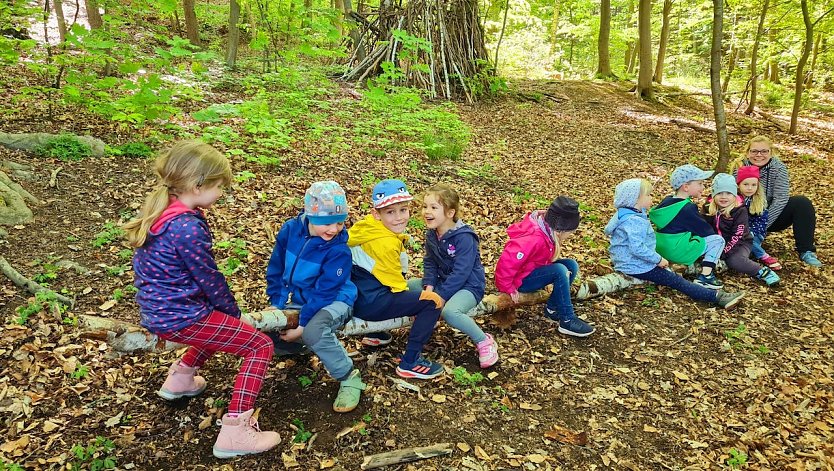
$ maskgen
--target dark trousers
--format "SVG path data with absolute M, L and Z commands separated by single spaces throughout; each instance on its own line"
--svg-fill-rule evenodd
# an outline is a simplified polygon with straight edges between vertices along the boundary
M 793 226 L 793 232 L 796 249 L 800 254 L 807 251 L 816 252 L 814 241 L 814 236 L 816 224 L 816 218 L 815 209 L 812 202 L 806 196 L 791 196 L 787 204 L 779 216 L 768 228 L 768 232 L 778 232 Z
M 728 267 L 732 270 L 755 277 L 764 266 L 755 261 L 750 259 L 752 247 L 752 241 L 745 240 L 738 243 L 729 254 L 723 257 Z
M 556 312 L 561 320 L 571 320 L 575 315 L 570 293 L 570 286 L 579 273 L 579 265 L 574 259 L 559 259 L 552 263 L 536 268 L 523 279 L 518 291 L 522 293 L 528 293 L 542 289 L 546 286 L 552 284 L 553 290 L 546 305 L 549 310 Z
M 640 274 L 633 274 L 629 275 L 642 280 L 651 282 L 657 285 L 666 286 L 676 290 L 686 295 L 695 300 L 713 303 L 717 301 L 717 290 L 709 289 L 688 281 L 681 276 L 669 270 L 658 267 L 647 272 Z
M 390 294 L 390 301 L 381 305 L 369 306 L 354 305 L 354 317 L 369 321 L 379 321 L 408 316 L 415 316 L 409 335 L 405 353 L 402 359 L 404 363 L 414 364 L 428 341 L 441 314 L 441 309 L 437 308 L 433 300 L 420 300 L 421 291 L 404 291 Z

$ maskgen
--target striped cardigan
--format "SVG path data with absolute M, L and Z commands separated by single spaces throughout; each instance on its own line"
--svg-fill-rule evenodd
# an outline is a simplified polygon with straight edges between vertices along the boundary
M 774 223 L 784 209 L 788 202 L 790 189 L 788 172 L 784 163 L 776 157 L 772 157 L 764 166 L 759 167 L 760 173 L 760 184 L 764 186 L 767 204 L 768 218 L 768 228 Z M 746 158 L 742 165 L 753 165 Z

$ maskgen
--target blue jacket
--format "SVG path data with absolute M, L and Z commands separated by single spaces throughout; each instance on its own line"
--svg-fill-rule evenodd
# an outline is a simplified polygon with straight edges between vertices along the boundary
M 348 235 L 345 229 L 329 241 L 310 234 L 306 218 L 303 212 L 296 217 L 285 222 L 278 233 L 273 252 L 266 270 L 267 292 L 271 305 L 281 309 L 291 305 L 302 305 L 299 316 L 299 325 L 304 327 L 319 310 L 337 301 L 353 306 L 357 296 L 357 289 L 350 279 L 352 263 L 351 254 L 347 246 Z
M 617 271 L 631 275 L 642 274 L 654 269 L 661 260 L 661 256 L 656 251 L 656 237 L 648 218 L 644 212 L 631 208 L 619 208 L 605 227 L 605 234 L 611 238 L 609 250 L 612 264 Z
M 463 289 L 470 291 L 475 297 L 477 303 L 482 299 L 485 289 L 485 273 L 481 262 L 479 250 L 479 240 L 473 229 L 459 220 L 455 226 L 444 234 L 442 239 L 438 239 L 437 232 L 431 229 L 426 231 L 423 286 L 432 285 L 437 294 L 447 301 L 456 293 Z
M 716 234 L 715 230 L 705 221 L 698 208 L 694 203 L 685 205 L 675 217 L 664 227 L 657 232 L 669 234 L 676 234 L 690 232 L 695 236 L 706 237 Z M 665 198 L 656 208 L 662 208 L 682 201 L 682 199 L 671 195 Z
M 175 199 L 152 226 L 144 245 L 136 250 L 133 259 L 135 285 L 138 290 L 135 299 L 140 308 L 141 325 L 154 334 L 167 333 L 179 331 L 202 320 L 215 310 L 239 318 L 241 313 L 223 275 L 218 269 L 212 253 L 212 238 L 205 219 L 201 212 L 190 209 Z

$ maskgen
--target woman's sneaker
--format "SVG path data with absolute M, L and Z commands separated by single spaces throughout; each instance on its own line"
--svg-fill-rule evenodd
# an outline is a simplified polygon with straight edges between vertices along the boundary
M 811 266 L 816 267 L 821 267 L 822 263 L 817 257 L 815 252 L 807 251 L 800 254 L 800 259 L 805 263 Z
M 763 267 L 758 273 L 755 278 L 762 280 L 766 283 L 768 287 L 774 286 L 780 282 L 780 278 L 774 271 L 767 267 Z
M 430 361 L 420 356 L 415 363 L 410 365 L 402 361 L 396 369 L 397 374 L 401 377 L 405 378 L 432 379 L 444 373 L 444 367 L 438 363 Z
M 781 270 L 782 266 L 780 262 L 774 257 L 768 254 L 766 254 L 759 259 L 764 265 L 773 270 Z
M 717 278 L 713 272 L 708 275 L 700 274 L 693 282 L 705 288 L 717 290 L 720 289 L 724 284 L 719 280 Z
M 732 293 L 721 290 L 718 290 L 716 296 L 716 304 L 721 307 L 727 310 L 730 310 L 737 306 L 746 293 L 744 291 L 735 293 Z
M 392 335 L 387 332 L 376 332 L 374 333 L 369 333 L 362 337 L 361 342 L 364 345 L 373 347 L 377 347 L 386 345 L 392 343 Z
M 499 359 L 496 342 L 491 334 L 486 334 L 486 339 L 476 344 L 479 356 L 480 368 L 488 368 L 494 365 Z

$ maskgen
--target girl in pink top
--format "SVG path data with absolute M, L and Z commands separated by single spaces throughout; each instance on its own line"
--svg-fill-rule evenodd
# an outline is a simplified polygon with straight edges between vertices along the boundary
M 545 309 L 546 319 L 559 323 L 559 333 L 579 337 L 587 337 L 596 330 L 575 315 L 570 294 L 570 286 L 578 274 L 579 268 L 578 263 L 572 259 L 560 258 L 562 244 L 573 235 L 579 224 L 580 216 L 577 201 L 565 196 L 559 196 L 551 204 L 547 210 L 540 210 L 527 213 L 523 220 L 512 225 L 507 230 L 509 238 L 496 266 L 495 283 L 498 290 L 508 294 L 514 302 L 518 302 L 520 293 L 535 292 L 552 283 L 553 290 Z

